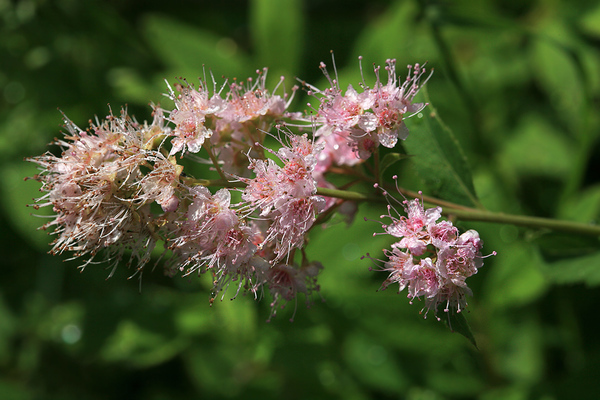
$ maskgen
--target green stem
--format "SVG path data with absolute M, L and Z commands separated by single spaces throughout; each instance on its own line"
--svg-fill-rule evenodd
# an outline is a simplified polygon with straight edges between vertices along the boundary
M 220 167 L 220 166 L 216 157 L 213 153 L 212 150 L 212 146 L 209 141 L 205 141 L 203 146 L 206 150 L 209 156 L 209 157 L 221 179 L 225 181 L 228 180 L 226 176 Z
M 493 212 L 471 208 L 438 199 L 400 188 L 400 192 L 407 197 L 421 198 L 425 203 L 442 206 L 444 215 L 450 218 L 454 217 L 461 220 L 507 224 L 535 229 L 545 229 L 568 233 L 600 237 L 600 226 L 570 221 Z M 383 196 L 375 196 L 353 191 L 325 188 L 319 187 L 316 194 L 323 196 L 358 202 L 364 202 L 387 203 L 387 199 Z M 232 182 L 225 180 L 200 180 L 187 177 L 185 183 L 189 185 L 195 185 L 237 188 L 242 188 L 247 185 L 242 182 Z
M 487 222 L 507 224 L 537 229 L 546 229 L 569 233 L 585 235 L 600 236 L 600 226 L 568 221 L 545 218 L 499 213 L 475 209 L 463 206 L 422 195 L 404 189 L 400 189 L 401 193 L 410 197 L 418 197 L 422 198 L 424 202 L 444 207 L 443 214 L 449 217 L 455 217 L 461 220 Z M 329 197 L 333 197 L 353 201 L 364 201 L 385 203 L 386 199 L 382 196 L 377 197 L 355 192 L 324 188 L 317 188 L 317 194 Z
M 596 236 L 600 236 L 600 226 L 569 221 L 546 218 L 516 215 L 477 210 L 461 210 L 448 208 L 443 210 L 443 214 L 449 216 L 453 216 L 459 219 L 469 221 L 476 221 L 508 224 L 537 229 L 546 229 L 570 233 Z
M 319 187 L 317 190 L 317 194 L 323 196 L 337 198 L 345 200 L 361 202 L 359 201 L 363 201 L 376 202 L 386 203 L 385 197 L 381 196 L 378 197 L 374 196 L 370 196 L 362 193 L 344 190 L 326 188 Z

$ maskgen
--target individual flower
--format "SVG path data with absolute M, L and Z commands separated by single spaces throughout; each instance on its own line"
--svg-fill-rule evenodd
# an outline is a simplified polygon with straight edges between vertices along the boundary
M 379 73 L 380 67 L 374 68 L 377 79 L 373 88 L 369 90 L 369 95 L 373 103 L 372 110 L 376 120 L 373 124 L 379 141 L 383 146 L 390 148 L 395 146 L 398 139 L 405 140 L 408 136 L 408 131 L 403 121 L 404 117 L 418 113 L 427 105 L 423 103 L 413 103 L 414 98 L 429 77 L 425 78 L 425 82 L 421 82 L 421 78 L 426 72 L 424 65 L 416 64 L 414 66 L 408 65 L 408 73 L 401 85 L 396 73 L 396 59 L 387 59 L 385 69 L 388 75 L 388 79 L 385 85 L 381 82 Z
M 309 306 L 312 293 L 320 290 L 316 280 L 318 273 L 324 268 L 318 261 L 305 264 L 302 268 L 286 264 L 277 264 L 269 268 L 266 278 L 266 284 L 272 297 L 271 308 L 271 314 L 268 321 L 277 314 L 278 309 L 283 309 L 287 303 L 293 300 L 297 302 L 297 297 L 299 293 L 303 293 L 306 298 L 307 306 Z M 289 321 L 293 321 L 295 313 L 295 309 L 293 315 Z
M 171 141 L 172 147 L 169 155 L 188 152 L 193 153 L 198 153 L 201 149 L 204 142 L 212 136 L 213 132 L 209 125 L 207 119 L 215 114 L 224 108 L 225 104 L 224 100 L 220 97 L 218 92 L 211 95 L 207 87 L 206 83 L 201 81 L 198 90 L 185 81 L 185 86 L 179 82 L 175 86 L 175 90 L 167 83 L 169 92 L 167 95 L 175 104 L 175 108 L 169 112 L 168 120 L 173 123 L 175 127 L 170 134 L 173 138 Z
M 412 255 L 419 256 L 423 255 L 428 245 L 432 242 L 428 229 L 435 229 L 435 223 L 441 216 L 442 207 L 437 207 L 425 210 L 419 199 L 415 199 L 403 203 L 407 216 L 394 217 L 391 213 L 392 206 L 388 206 L 388 213 L 387 217 L 391 219 L 391 223 L 383 226 L 387 233 L 398 238 L 402 238 L 398 245 L 399 247 L 409 249 Z

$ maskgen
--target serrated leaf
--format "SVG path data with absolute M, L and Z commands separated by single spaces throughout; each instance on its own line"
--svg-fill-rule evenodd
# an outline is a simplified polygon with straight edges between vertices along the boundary
M 418 174 L 422 177 L 428 187 L 431 194 L 443 199 L 467 206 L 481 207 L 475 191 L 471 171 L 463 151 L 450 129 L 443 125 L 436 112 L 431 109 L 427 110 L 433 114 L 420 117 L 409 118 L 405 122 L 411 132 L 404 145 L 410 155 L 414 156 L 413 160 Z
M 260 62 L 269 67 L 272 78 L 278 80 L 280 75 L 293 76 L 297 74 L 300 63 L 300 58 L 302 54 L 303 22 L 302 2 L 298 0 L 283 1 L 279 0 L 253 0 L 251 4 L 251 22 L 254 46 L 257 52 L 257 58 Z

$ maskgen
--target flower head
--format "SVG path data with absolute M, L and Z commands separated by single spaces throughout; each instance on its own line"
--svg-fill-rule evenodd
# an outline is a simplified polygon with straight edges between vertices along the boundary
M 28 160 L 38 164 L 42 170 L 36 177 L 42 184 L 42 191 L 47 194 L 40 198 L 36 207 L 51 205 L 57 217 L 41 228 L 53 227 L 56 238 L 52 243 L 51 254 L 73 251 L 75 257 L 90 255 L 86 265 L 102 250 L 106 250 L 107 258 L 116 264 L 127 250 L 133 250 L 130 261 L 137 258 L 139 269 L 149 260 L 150 254 L 156 243 L 153 224 L 157 218 L 150 213 L 150 203 L 156 201 L 168 208 L 173 200 L 178 174 L 174 166 L 167 175 L 160 171 L 166 159 L 160 152 L 148 149 L 147 143 L 164 132 L 160 114 L 155 114 L 155 120 L 151 127 L 141 126 L 123 110 L 120 116 L 109 115 L 103 122 L 97 121 L 85 132 L 65 117 L 66 134 L 64 138 L 55 142 L 64 149 L 60 157 L 49 153 Z M 151 168 L 147 176 L 140 168 L 141 164 Z M 164 186 L 154 181 L 160 181 L 168 175 L 168 182 Z
M 395 283 L 399 285 L 399 291 L 407 290 L 409 299 L 425 298 L 425 317 L 431 309 L 437 317 L 438 306 L 443 306 L 444 312 L 460 312 L 467 306 L 466 295 L 472 293 L 465 281 L 469 276 L 474 275 L 483 264 L 481 252 L 482 243 L 477 232 L 471 229 L 459 236 L 457 228 L 449 221 L 439 221 L 442 211 L 441 207 L 425 209 L 419 199 L 402 201 L 406 216 L 394 216 L 390 211 L 394 209 L 390 204 L 387 215 L 381 217 L 391 219 L 391 223 L 382 225 L 386 233 L 400 240 L 391 245 L 391 249 L 385 249 L 384 253 L 387 258 L 381 270 L 389 273 L 388 277 L 381 286 L 382 290 Z
M 316 133 L 317 138 L 337 134 L 336 141 L 346 140 L 352 149 L 355 157 L 337 157 L 337 165 L 352 165 L 371 156 L 380 144 L 389 148 L 394 147 L 399 139 L 407 139 L 408 131 L 403 120 L 423 109 L 427 105 L 423 103 L 413 103 L 414 98 L 428 77 L 422 82 L 422 78 L 426 71 L 423 65 L 408 66 L 407 78 L 400 85 L 396 70 L 396 60 L 387 60 L 385 69 L 388 74 L 387 84 L 382 84 L 380 77 L 380 66 L 375 67 L 376 82 L 373 88 L 369 88 L 366 84 L 362 83 L 363 90 L 360 94 L 351 84 L 344 93 L 340 88 L 339 81 L 330 77 L 325 64 L 321 62 L 320 67 L 330 83 L 330 87 L 324 90 L 305 84 L 309 89 L 309 94 L 315 95 L 320 102 L 316 116 L 309 121 L 320 126 Z M 328 160 L 335 160 L 336 156 L 330 156 Z M 346 149 L 338 146 L 342 152 Z
M 292 250 L 302 246 L 306 234 L 316 219 L 316 215 L 323 211 L 325 204 L 324 198 L 316 195 L 316 182 L 311 174 L 317 162 L 318 154 L 322 147 L 317 145 L 305 135 L 297 136 L 285 133 L 288 143 L 280 148 L 278 152 L 272 152 L 282 161 L 283 167 L 271 160 L 250 159 L 250 168 L 255 172 L 255 178 L 239 178 L 248 185 L 242 193 L 242 199 L 247 202 L 250 209 L 259 209 L 261 217 L 267 218 L 271 223 L 265 234 L 261 247 L 274 241 L 276 257 L 271 262 L 276 263 L 288 256 Z

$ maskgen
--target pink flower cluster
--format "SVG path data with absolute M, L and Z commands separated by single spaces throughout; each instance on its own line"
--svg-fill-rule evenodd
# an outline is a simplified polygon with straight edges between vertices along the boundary
M 387 59 L 385 69 L 389 77 L 385 86 L 380 80 L 380 66 L 375 67 L 376 82 L 372 89 L 362 82 L 363 92 L 359 93 L 350 84 L 344 94 L 340 88 L 338 80 L 330 77 L 323 62 L 320 66 L 331 86 L 323 91 L 309 84 L 309 93 L 318 97 L 320 103 L 316 116 L 310 121 L 319 126 L 316 135 L 325 147 L 319 161 L 318 170 L 327 169 L 331 164 L 352 166 L 370 157 L 380 144 L 392 149 L 399 139 L 405 140 L 408 136 L 408 130 L 402 119 L 422 111 L 426 104 L 412 102 L 421 87 L 429 78 L 429 74 L 422 83 L 421 78 L 426 74 L 426 66 L 418 64 L 408 66 L 408 73 L 405 80 L 400 84 L 396 72 L 396 60 Z
M 320 289 L 316 279 L 323 265 L 308 258 L 304 249 L 310 230 L 335 212 L 353 214 L 357 207 L 343 198 L 318 196 L 318 188 L 347 189 L 356 181 L 337 186 L 327 179 L 342 167 L 349 169 L 367 160 L 380 144 L 390 148 L 409 134 L 402 119 L 421 110 L 426 104 L 413 102 L 426 70 L 418 64 L 409 67 L 407 79 L 400 85 L 393 60 L 387 60 L 387 84 L 380 81 L 379 67 L 375 67 L 376 83 L 359 93 L 351 86 L 343 94 L 336 79 L 330 79 L 324 64 L 320 65 L 332 86 L 324 92 L 305 84 L 320 103 L 315 116 L 287 111 L 297 87 L 292 88 L 292 95 L 275 94 L 283 84 L 283 77 L 271 93 L 266 87 L 267 70 L 257 71 L 258 78 L 222 84 L 209 89 L 205 78 L 197 88 L 184 81 L 168 87 L 167 97 L 174 102 L 172 110 L 155 105 L 152 124 L 140 124 L 123 110 L 118 117 L 113 114 L 83 130 L 65 117 L 66 135 L 55 143 L 63 150 L 60 155 L 49 153 L 29 159 L 42 169 L 34 178 L 42 183 L 43 196 L 36 200 L 35 208 L 51 206 L 56 215 L 42 229 L 55 228 L 51 253 L 73 252 L 74 257 L 88 257 L 81 268 L 95 262 L 99 253 L 115 266 L 124 258 L 136 267 L 134 274 L 143 271 L 158 244 L 162 243 L 167 275 L 210 274 L 213 285 L 212 299 L 231 288 L 235 297 L 242 291 L 261 298 L 266 290 L 272 295 L 271 316 L 302 292 L 310 303 L 311 295 Z M 441 209 L 424 210 L 418 200 L 406 203 L 408 217 L 392 218 L 392 223 L 384 226 L 387 233 L 401 239 L 384 253 L 389 258 L 383 269 L 391 273 L 383 288 L 396 281 L 412 298 L 424 296 L 428 310 L 444 302 L 446 309 L 462 310 L 466 304 L 464 298 L 470 291 L 464 281 L 481 266 L 481 243 L 475 230 L 460 235 L 449 221 L 438 222 Z M 195 179 L 184 172 L 183 157 L 209 165 L 217 179 Z M 309 121 L 312 135 L 291 131 L 299 120 L 301 130 Z M 355 176 L 365 176 L 357 168 Z
M 316 194 L 316 183 L 310 172 L 316 163 L 314 153 L 318 150 L 307 136 L 288 135 L 289 146 L 283 145 L 276 154 L 285 165 L 279 166 L 271 159 L 250 159 L 249 166 L 254 172 L 255 178 L 238 178 L 247 185 L 241 192 L 241 202 L 236 204 L 231 203 L 232 192 L 224 188 L 218 190 L 214 195 L 204 186 L 188 187 L 190 202 L 184 215 L 173 222 L 176 226 L 170 240 L 169 248 L 173 253 L 169 269 L 172 274 L 180 271 L 187 275 L 194 272 L 203 273 L 210 271 L 213 275 L 214 293 L 224 291 L 232 282 L 237 287 L 234 298 L 242 288 L 257 295 L 265 285 L 273 296 L 272 315 L 300 292 L 310 297 L 311 292 L 318 290 L 316 276 L 320 269 L 319 263 L 309 263 L 304 257 L 300 268 L 293 264 L 295 250 L 303 246 L 306 234 L 323 208 L 324 199 Z
M 402 203 L 407 216 L 396 217 L 391 214 L 392 206 L 388 206 L 388 214 L 381 217 L 390 219 L 391 223 L 383 225 L 385 233 L 400 239 L 383 252 L 388 259 L 381 269 L 390 274 L 381 287 L 382 291 L 392 284 L 399 284 L 399 292 L 407 288 L 408 296 L 412 300 L 423 297 L 425 301 L 423 309 L 426 315 L 432 309 L 437 318 L 438 306 L 442 306 L 444 312 L 461 312 L 467 306 L 466 295 L 473 295 L 465 280 L 476 273 L 483 264 L 483 258 L 480 251 L 483 244 L 475 230 L 470 230 L 460 235 L 457 228 L 449 221 L 440 221 L 442 210 L 440 206 L 425 210 L 419 198 Z
M 235 81 L 230 84 L 228 93 L 222 99 L 221 94 L 227 85 L 226 82 L 218 91 L 213 77 L 213 87 L 212 94 L 205 81 L 201 81 L 197 89 L 186 82 L 176 84 L 174 89 L 167 83 L 169 91 L 167 95 L 175 103 L 175 110 L 164 110 L 168 115 L 168 120 L 176 126 L 167 134 L 172 137 L 170 155 L 190 153 L 198 153 L 208 139 L 223 163 L 222 167 L 225 171 L 237 174 L 243 173 L 247 166 L 247 158 L 242 156 L 250 150 L 256 155 L 262 154 L 261 148 L 255 149 L 256 143 L 263 143 L 265 133 L 271 129 L 273 122 L 287 116 L 286 110 L 293 99 L 297 86 L 292 87 L 292 96 L 273 94 L 266 89 L 267 68 L 257 72 L 258 79 L 248 78 L 245 84 Z M 277 91 L 284 81 L 282 76 L 273 92 Z
M 51 254 L 59 254 L 67 251 L 74 252 L 74 257 L 91 256 L 84 265 L 90 264 L 100 250 L 106 250 L 108 259 L 118 264 L 126 250 L 132 252 L 130 262 L 135 260 L 142 266 L 148 262 L 157 239 L 152 227 L 158 223 L 150 208 L 150 203 L 157 202 L 166 213 L 177 208 L 180 202 L 175 195 L 175 187 L 182 171 L 181 167 L 172 162 L 159 151 L 150 149 L 150 143 L 164 130 L 161 112 L 157 112 L 152 126 L 142 125 L 130 118 L 124 110 L 120 116 L 109 115 L 105 121 L 92 124 L 89 130 L 83 131 L 65 117 L 65 125 L 68 131 L 64 139 L 55 141 L 63 150 L 59 158 L 50 152 L 30 160 L 41 166 L 42 172 L 34 178 L 42 182 L 41 190 L 47 194 L 37 200 L 36 208 L 51 205 L 57 217 L 44 225 L 42 230 L 55 226 L 53 234 L 58 236 L 52 243 Z M 142 168 L 151 168 L 152 172 L 144 174 Z

